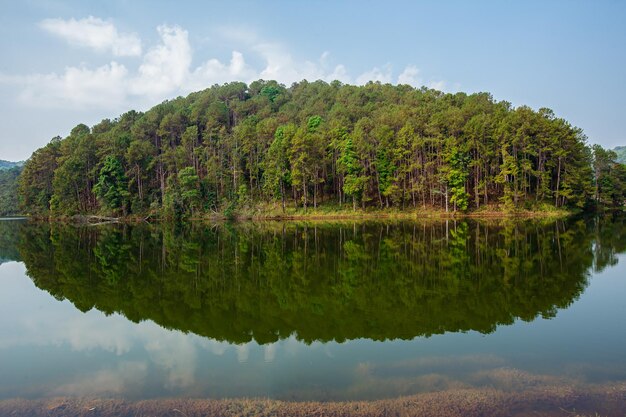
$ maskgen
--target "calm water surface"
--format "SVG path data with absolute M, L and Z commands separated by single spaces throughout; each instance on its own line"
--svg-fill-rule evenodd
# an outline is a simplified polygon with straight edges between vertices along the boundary
M 0 398 L 24 397 L 33 398 L 62 395 L 119 396 L 131 399 L 181 396 L 214 398 L 260 396 L 284 399 L 376 399 L 456 387 L 497 385 L 494 375 L 513 369 L 535 375 L 602 384 L 626 381 L 626 217 L 558 222 L 409 222 L 253 223 L 177 227 L 152 225 L 80 227 L 13 221 L 0 221 Z

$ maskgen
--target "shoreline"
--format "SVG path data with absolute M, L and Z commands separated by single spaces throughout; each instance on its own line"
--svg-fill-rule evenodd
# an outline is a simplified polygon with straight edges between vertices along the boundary
M 328 417 L 343 416 L 369 417 L 378 416 L 414 416 L 469 417 L 487 416 L 498 417 L 518 417 L 530 415 L 545 417 L 570 416 L 574 417 L 599 416 L 622 416 L 621 412 L 626 404 L 626 383 L 594 386 L 572 384 L 542 385 L 522 391 L 511 391 L 495 387 L 473 388 L 460 388 L 443 391 L 426 392 L 391 399 L 342 401 L 289 401 L 264 398 L 210 399 L 186 398 L 172 398 L 137 400 L 128 400 L 120 398 L 58 397 L 39 399 L 23 399 L 19 398 L 0 400 L 0 415 L 43 417 L 70 416 L 172 416 L 177 415 L 190 417 L 209 416 L 270 416 L 275 417 L 324 416 Z
M 269 204 L 246 209 L 233 213 L 230 219 L 236 220 L 330 220 L 338 219 L 373 220 L 379 219 L 384 220 L 447 220 L 471 218 L 477 219 L 500 218 L 563 218 L 572 216 L 575 212 L 563 209 L 537 210 L 523 210 L 507 211 L 498 206 L 488 206 L 487 208 L 465 212 L 459 211 L 447 211 L 437 208 L 400 209 L 388 208 L 361 208 L 354 210 L 345 206 L 331 206 L 321 205 L 316 208 L 303 209 L 290 207 L 283 212 L 280 206 Z M 189 220 L 212 220 L 216 219 L 227 220 L 230 218 L 221 212 L 214 215 L 193 217 Z
M 300 209 L 296 210 L 292 209 L 284 213 L 279 213 L 273 210 L 257 210 L 245 211 L 228 215 L 221 213 L 204 214 L 176 220 L 156 214 L 123 216 L 117 217 L 86 214 L 81 214 L 69 216 L 16 216 L 6 219 L 26 219 L 40 221 L 96 225 L 110 223 L 160 223 L 177 222 L 184 223 L 233 221 L 237 222 L 254 221 L 286 221 L 381 220 L 434 221 L 471 219 L 478 220 L 502 219 L 521 220 L 535 219 L 550 220 L 564 219 L 580 213 L 568 210 L 523 210 L 515 211 L 493 210 L 484 210 L 465 212 L 446 212 L 442 210 L 413 210 L 409 211 L 383 210 L 345 210 L 329 211 L 322 209 L 312 209 L 305 213 Z

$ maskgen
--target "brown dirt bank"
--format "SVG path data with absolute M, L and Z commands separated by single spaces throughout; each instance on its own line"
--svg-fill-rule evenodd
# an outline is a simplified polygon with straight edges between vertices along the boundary
M 526 416 L 554 417 L 559 416 L 607 416 L 624 417 L 626 410 L 626 383 L 579 388 L 572 386 L 544 386 L 521 392 L 510 392 L 492 388 L 476 389 L 460 389 L 420 394 L 388 400 L 339 402 L 295 402 L 260 399 L 207 400 L 203 399 L 168 399 L 133 401 L 114 399 L 58 398 L 36 400 L 13 399 L 0 401 L 0 416 L 12 416 L 54 417 L 61 416 L 185 416 L 189 417 L 210 416 L 270 416 L 274 417 L 291 416 L 392 416 L 396 417 L 409 416 L 465 417 L 484 416 L 511 416 L 515 417 Z

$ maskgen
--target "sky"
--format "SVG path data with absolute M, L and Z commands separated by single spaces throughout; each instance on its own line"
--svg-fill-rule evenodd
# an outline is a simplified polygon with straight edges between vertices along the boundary
M 106 1 L 0 0 L 0 160 L 24 160 L 56 135 L 64 137 L 80 122 L 91 126 L 106 118 L 114 119 L 130 109 L 145 110 L 162 101 L 225 82 L 275 79 L 287 86 L 303 79 L 363 84 L 371 80 L 386 83 L 425 86 L 449 92 L 490 92 L 495 99 L 536 108 L 547 107 L 585 132 L 589 142 L 609 147 L 626 144 L 626 1 L 394 1 L 287 0 L 249 1 L 182 1 L 112 0 Z

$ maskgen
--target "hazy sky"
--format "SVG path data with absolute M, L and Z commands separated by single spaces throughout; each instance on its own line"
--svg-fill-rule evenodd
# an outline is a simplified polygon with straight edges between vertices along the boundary
M 496 99 L 538 107 L 548 107 L 586 132 L 590 142 L 610 147 L 626 143 L 626 1 L 383 1 L 168 1 L 0 1 L 0 159 L 17 160 L 25 158 L 56 135 L 65 136 L 80 122 L 92 125 L 104 118 L 114 118 L 129 109 L 145 110 L 160 101 L 223 82 L 235 80 L 275 79 L 287 85 L 305 78 L 332 80 L 361 84 L 370 80 L 428 86 L 450 92 L 491 92 Z

